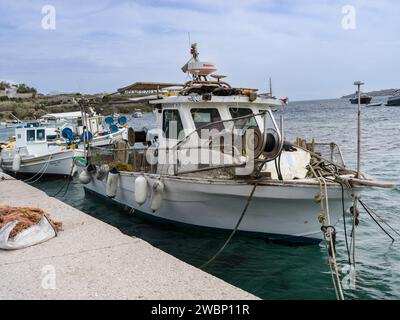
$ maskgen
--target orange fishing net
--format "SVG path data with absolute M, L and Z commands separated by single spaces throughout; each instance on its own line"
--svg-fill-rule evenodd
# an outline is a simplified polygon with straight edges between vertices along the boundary
M 62 222 L 57 222 L 52 220 L 49 215 L 42 210 L 38 208 L 22 207 L 13 207 L 6 205 L 0 205 L 0 229 L 1 229 L 10 222 L 14 221 L 18 221 L 17 225 L 14 228 L 10 234 L 10 238 L 14 237 L 20 232 L 38 223 L 43 218 L 44 214 L 57 232 L 62 230 Z

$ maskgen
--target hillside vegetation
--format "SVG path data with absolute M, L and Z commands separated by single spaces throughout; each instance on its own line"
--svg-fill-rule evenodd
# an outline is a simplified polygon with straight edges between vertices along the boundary
M 48 96 L 44 96 L 38 95 L 33 98 L 26 99 L 16 98 L 11 99 L 5 96 L 0 97 L 0 119 L 2 120 L 13 119 L 11 113 L 18 118 L 22 120 L 32 120 L 37 119 L 46 114 L 51 113 L 55 113 L 77 111 L 81 110 L 76 102 L 77 99 L 85 98 L 89 101 L 89 105 L 95 109 L 95 111 L 104 115 L 108 115 L 114 113 L 133 113 L 134 111 L 139 109 L 146 112 L 151 111 L 152 107 L 146 103 L 137 103 L 127 100 L 127 97 L 121 96 L 111 96 L 105 97 L 98 95 L 82 95 L 78 93 L 74 94 L 64 94 Z

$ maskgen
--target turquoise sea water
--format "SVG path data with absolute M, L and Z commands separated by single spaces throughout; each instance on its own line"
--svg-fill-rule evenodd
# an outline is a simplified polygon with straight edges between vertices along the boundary
M 272 243 L 266 240 L 236 235 L 220 257 L 207 267 L 206 271 L 230 283 L 265 299 L 336 299 L 327 262 L 326 251 L 324 245 L 294 246 Z M 208 260 L 225 242 L 227 235 L 209 230 L 178 226 L 151 221 L 135 215 L 93 195 L 85 194 L 82 187 L 77 181 L 72 181 L 65 196 L 62 192 L 58 197 L 63 201 L 85 212 L 118 228 L 125 234 L 138 237 L 190 264 L 198 266 Z M 358 299 L 400 299 L 400 239 L 393 243 L 374 223 L 368 215 L 361 211 L 360 223 L 356 235 L 357 284 L 354 297 Z M 292 141 L 298 136 L 310 140 L 315 137 L 318 142 L 329 142 L 334 141 L 340 145 L 348 166 L 354 168 L 356 159 L 356 128 L 357 106 L 352 105 L 346 100 L 323 100 L 317 101 L 290 103 L 285 109 L 285 126 L 287 138 Z M 400 107 L 363 107 L 362 170 L 379 179 L 400 184 Z M 363 199 L 395 228 L 400 231 L 400 188 L 392 190 L 371 190 L 363 194 Z M 343 225 L 340 221 L 337 227 L 338 237 L 338 261 L 340 266 L 346 266 L 346 255 L 343 232 Z M 63 180 L 43 179 L 35 185 L 53 195 L 62 186 Z M 151 127 L 154 123 L 153 114 L 146 114 L 144 118 L 132 120 L 135 127 L 147 126 Z M 0 129 L 0 141 L 12 133 L 12 130 Z M 352 292 L 348 291 L 345 298 L 352 298 Z

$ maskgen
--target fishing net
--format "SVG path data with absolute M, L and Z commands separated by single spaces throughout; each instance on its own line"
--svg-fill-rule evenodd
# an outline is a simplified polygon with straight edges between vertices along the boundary
M 0 230 L 10 222 L 17 221 L 16 225 L 11 232 L 9 237 L 12 238 L 22 231 L 30 227 L 39 223 L 44 215 L 48 219 L 55 231 L 58 232 L 62 230 L 62 223 L 52 220 L 49 215 L 42 210 L 38 208 L 24 207 L 13 207 L 6 205 L 0 205 Z

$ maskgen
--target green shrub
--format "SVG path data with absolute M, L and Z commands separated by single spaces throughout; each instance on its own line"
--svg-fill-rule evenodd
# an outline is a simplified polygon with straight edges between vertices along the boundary
M 26 84 L 20 84 L 17 89 L 17 93 L 22 93 L 20 94 L 27 93 L 31 93 L 35 95 L 37 92 L 37 90 L 35 88 L 27 86 Z

